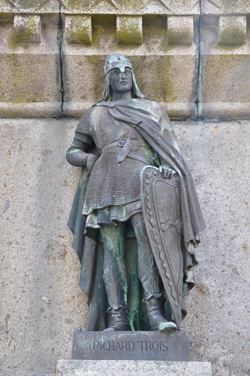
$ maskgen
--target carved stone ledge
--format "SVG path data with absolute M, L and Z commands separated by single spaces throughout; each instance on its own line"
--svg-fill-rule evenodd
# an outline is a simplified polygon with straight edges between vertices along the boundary
M 68 43 L 80 43 L 91 44 L 92 42 L 92 21 L 91 16 L 73 15 L 67 16 L 69 15 L 65 16 L 65 31 L 66 39 Z
M 193 41 L 194 32 L 194 28 L 193 17 L 191 16 L 180 16 L 182 17 L 174 16 L 168 16 L 167 21 L 168 33 L 167 31 L 168 39 L 168 44 L 172 45 L 176 44 L 191 45 Z
M 116 37 L 118 44 L 128 45 L 129 44 L 134 45 L 138 45 L 142 44 L 143 38 L 142 20 L 142 16 L 117 16 L 116 21 Z
M 219 20 L 219 27 L 218 44 L 223 45 L 229 45 L 227 44 L 233 45 L 240 44 L 244 44 L 246 38 L 247 28 L 247 21 L 246 16 L 221 16 Z
M 17 43 L 40 43 L 41 41 L 41 23 L 40 16 L 36 15 L 37 16 L 15 15 L 14 18 L 14 23 L 13 28 L 14 32 L 13 35 Z

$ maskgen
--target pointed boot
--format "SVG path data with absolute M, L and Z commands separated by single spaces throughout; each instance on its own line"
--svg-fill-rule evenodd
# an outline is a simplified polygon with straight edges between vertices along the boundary
M 131 331 L 131 330 L 128 319 L 127 307 L 123 306 L 114 306 L 108 308 L 107 312 L 111 314 L 112 318 L 112 321 L 110 326 L 106 329 L 103 331 Z
M 177 327 L 175 323 L 167 321 L 164 316 L 164 303 L 166 299 L 165 298 L 162 294 L 152 294 L 148 296 L 143 300 L 145 301 L 147 306 L 149 319 L 151 326 L 152 330 L 167 331 L 176 331 Z

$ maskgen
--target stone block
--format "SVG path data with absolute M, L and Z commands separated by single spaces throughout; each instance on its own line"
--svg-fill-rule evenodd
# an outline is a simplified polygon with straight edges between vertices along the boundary
M 1 102 L 21 102 L 23 107 L 24 102 L 55 102 L 60 100 L 60 91 L 58 94 L 57 75 L 57 63 L 56 56 L 51 56 L 47 54 L 40 54 L 38 59 L 36 55 L 20 54 L 7 54 L 0 56 L 0 64 L 1 66 L 0 77 L 3 87 L 0 94 L 0 98 Z
M 31 16 L 15 15 L 14 18 L 14 23 L 13 27 L 14 31 L 14 37 L 17 43 L 40 43 L 41 41 L 41 23 L 40 16 Z
M 138 376 L 151 375 L 161 375 L 176 376 L 174 375 L 183 376 L 212 376 L 211 367 L 211 363 L 193 362 L 179 362 L 157 361 L 133 361 L 111 360 L 107 361 L 103 360 L 89 361 L 59 360 L 57 364 L 57 371 L 56 376 L 100 376 L 98 375 L 107 376 L 115 376 L 118 374 L 122 374 L 122 376 L 129 376 L 134 375 Z
M 222 45 L 227 45 L 242 44 L 245 42 L 247 29 L 247 23 L 246 16 L 221 16 L 219 20 L 219 28 L 218 43 Z
M 92 42 L 92 21 L 91 16 L 71 15 L 73 16 L 66 15 L 65 18 L 65 36 L 68 43 L 80 43 L 91 44 Z
M 232 44 L 233 40 L 234 36 L 225 34 L 223 42 L 231 44 L 218 44 L 218 38 L 220 25 L 218 17 L 212 16 L 203 16 L 201 20 L 201 29 L 202 42 L 200 50 L 200 74 L 199 111 L 199 115 L 206 118 L 214 118 L 241 119 L 250 117 L 250 67 L 249 63 L 250 51 L 249 45 L 247 42 L 243 44 Z M 237 17 L 232 16 L 228 17 L 222 17 L 222 19 L 242 19 L 241 27 L 245 22 L 245 16 Z M 245 35 L 242 31 L 242 43 Z
M 42 15 L 41 20 L 43 35 L 40 43 L 30 43 L 30 40 L 23 40 L 22 43 L 18 43 L 11 23 L 0 23 L 0 33 L 2 42 L 0 45 L 0 80 L 1 84 L 0 101 L 0 116 L 9 117 L 21 117 L 40 116 L 38 117 L 59 116 L 61 113 L 60 70 L 60 62 L 57 42 L 58 32 L 58 15 Z
M 93 332 L 75 331 L 73 337 L 73 342 L 72 359 L 79 360 L 138 360 L 179 361 L 190 361 L 189 337 L 188 333 L 183 331 L 168 333 L 151 331 L 149 332 L 144 331 L 122 332 L 117 333 L 107 332 Z
M 118 44 L 125 45 L 137 45 L 142 44 L 143 39 L 142 18 L 141 16 L 135 17 L 137 16 L 117 16 L 116 21 L 116 39 L 118 43 Z
M 167 21 L 167 28 L 168 42 L 170 45 L 181 44 L 188 45 L 192 44 L 194 35 L 194 28 L 193 17 L 191 16 L 185 16 L 181 17 L 175 16 L 168 16 Z

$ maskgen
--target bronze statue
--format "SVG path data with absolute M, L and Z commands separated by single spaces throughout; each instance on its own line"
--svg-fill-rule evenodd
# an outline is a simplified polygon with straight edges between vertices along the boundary
M 118 53 L 107 56 L 104 67 L 106 83 L 102 99 L 85 112 L 78 124 L 73 142 L 67 153 L 67 159 L 70 164 L 83 168 L 68 224 L 74 235 L 73 245 L 82 263 L 80 286 L 88 296 L 90 309 L 87 330 L 113 330 L 118 331 L 139 330 L 155 330 L 168 331 L 180 329 L 181 316 L 186 315 L 185 302 L 185 295 L 195 285 L 193 268 L 197 264 L 196 247 L 199 241 L 199 232 L 205 227 L 190 171 L 180 153 L 170 121 L 164 109 L 158 104 L 145 97 L 138 88 L 130 60 Z

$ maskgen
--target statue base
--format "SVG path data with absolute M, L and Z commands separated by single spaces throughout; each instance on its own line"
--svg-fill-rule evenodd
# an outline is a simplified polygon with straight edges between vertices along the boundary
M 211 363 L 199 362 L 181 362 L 159 361 L 152 361 L 116 360 L 59 360 L 57 364 L 57 370 L 56 375 L 59 376 L 114 376 L 120 375 L 125 376 L 138 375 L 136 376 L 155 375 L 195 376 L 212 376 L 211 367 Z
M 99 332 L 76 331 L 73 335 L 73 344 L 72 359 L 77 360 L 132 360 L 175 361 L 190 361 L 189 335 L 186 331 L 170 332 L 171 333 L 157 331 L 139 332 L 134 331 L 130 332 L 99 331 Z

